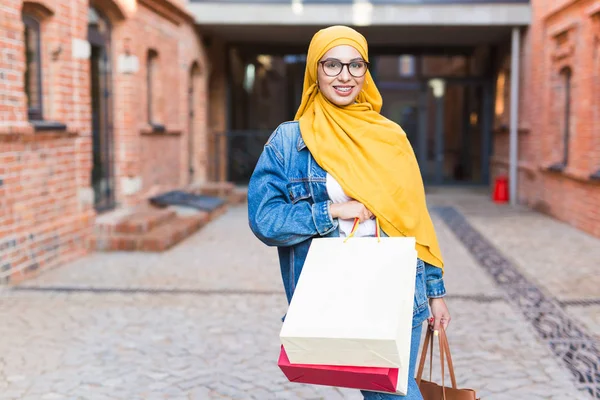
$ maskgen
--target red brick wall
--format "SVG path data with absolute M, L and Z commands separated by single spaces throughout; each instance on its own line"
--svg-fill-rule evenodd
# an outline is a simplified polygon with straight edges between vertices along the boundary
M 152 2 L 147 0 L 138 4 L 135 12 L 113 26 L 114 61 L 125 53 L 138 58 L 139 69 L 133 73 L 117 74 L 115 81 L 115 108 L 121 110 L 115 121 L 115 148 L 117 199 L 123 205 L 135 204 L 158 190 L 165 190 L 190 183 L 189 158 L 194 155 L 194 181 L 203 181 L 206 175 L 206 102 L 207 80 L 204 51 L 200 38 L 195 31 L 190 20 L 186 20 L 184 15 L 164 15 L 155 13 Z M 147 60 L 149 49 L 158 53 L 154 91 L 155 113 L 151 121 L 165 126 L 165 136 L 161 141 L 167 144 L 169 151 L 162 155 L 155 167 L 160 171 L 149 172 L 147 160 L 155 156 L 151 143 L 157 142 L 157 131 L 150 138 L 146 136 L 152 130 L 148 122 L 147 81 Z M 190 124 L 189 117 L 188 94 L 192 65 L 197 65 L 195 79 L 194 123 Z M 140 191 L 126 186 L 132 181 L 141 181 Z M 194 126 L 193 141 L 189 137 L 190 126 Z M 190 150 L 189 144 L 193 144 L 194 149 Z M 174 154 L 172 147 L 179 149 Z
M 224 181 L 226 178 L 227 155 L 225 142 L 225 138 L 219 134 L 225 132 L 227 125 L 226 99 L 227 97 L 227 69 L 226 56 L 227 48 L 225 44 L 215 38 L 211 38 L 211 43 L 207 50 L 209 56 L 208 73 L 210 77 L 208 84 L 208 150 L 208 175 L 210 180 L 219 181 Z
M 70 39 L 86 37 L 87 15 L 71 8 L 71 2 L 55 0 L 42 1 L 35 5 L 17 0 L 3 2 L 2 14 L 7 17 L 0 19 L 0 46 L 4 50 L 0 56 L 0 68 L 2 75 L 0 86 L 0 282 L 17 281 L 25 275 L 66 261 L 85 253 L 85 239 L 90 233 L 94 213 L 91 203 L 89 185 L 90 158 L 89 121 L 88 92 L 85 77 L 81 73 L 87 69 L 87 61 L 73 58 Z M 40 20 L 43 107 L 44 119 L 65 123 L 69 127 L 66 131 L 35 132 L 27 119 L 27 105 L 23 76 L 25 69 L 22 11 Z
M 20 0 L 3 0 L 0 22 L 0 160 L 0 282 L 14 282 L 33 272 L 60 264 L 86 253 L 86 242 L 91 233 L 96 213 L 93 207 L 93 192 L 91 188 L 92 152 L 91 127 L 90 60 L 84 56 L 87 37 L 88 3 L 65 0 L 41 0 L 31 3 Z M 181 1 L 174 0 L 175 7 L 169 6 L 168 0 L 137 0 L 137 4 L 124 0 L 92 0 L 92 4 L 111 20 L 112 98 L 115 184 L 117 205 L 137 204 L 152 190 L 182 186 L 190 181 L 188 157 L 193 157 L 196 164 L 194 180 L 206 179 L 207 68 L 201 39 L 195 31 L 192 18 L 181 9 Z M 67 130 L 36 131 L 28 119 L 23 75 L 25 70 L 22 11 L 37 17 L 41 21 L 43 104 L 44 120 L 66 124 Z M 166 135 L 149 135 L 146 101 L 146 54 L 151 47 L 159 53 L 160 68 L 158 101 L 159 119 L 166 127 Z M 194 121 L 189 121 L 188 90 L 192 65 L 196 65 L 195 84 Z M 126 54 L 138 57 L 139 69 L 123 70 L 121 62 Z M 194 149 L 189 147 L 189 126 L 194 126 Z M 76 44 L 83 45 L 83 51 L 73 48 Z
M 180 181 L 182 185 L 191 182 L 200 182 L 208 180 L 208 157 L 209 107 L 208 82 L 210 71 L 210 65 L 203 44 L 191 25 L 184 25 L 180 26 L 179 62 L 181 67 L 179 71 L 179 79 L 181 83 L 180 97 L 179 116 L 182 126 L 187 133 L 180 145 L 181 152 Z M 192 88 L 192 98 L 190 102 L 189 88 Z M 194 172 L 190 174 L 190 165 Z M 194 112 L 190 115 L 190 111 Z
M 21 78 L 24 70 L 24 58 L 22 40 L 22 35 L 23 25 L 21 21 L 21 0 L 7 0 L 3 2 L 2 13 L 2 17 L 0 20 L 0 47 L 4 53 L 0 56 L 0 126 L 3 132 L 7 131 L 11 128 L 23 127 L 27 125 L 24 120 L 26 117 L 26 105 L 23 92 L 23 82 Z
M 154 193 L 160 190 L 168 190 L 179 186 L 179 175 L 185 160 L 181 158 L 180 149 L 181 136 L 153 135 L 149 135 L 141 137 L 140 153 L 144 155 L 141 160 L 141 174 L 145 188 Z
M 533 18 L 531 26 L 523 40 L 523 58 L 521 66 L 521 79 L 519 157 L 519 201 L 538 209 L 594 235 L 600 236 L 600 183 L 589 176 L 600 169 L 600 73 L 600 2 L 589 0 L 585 1 L 565 0 L 549 2 L 542 0 L 532 0 Z M 496 132 L 494 141 L 493 174 L 506 173 L 508 156 L 508 133 L 499 126 L 507 124 L 509 104 L 507 99 L 505 113 L 496 117 Z M 565 123 L 565 89 L 559 72 L 565 68 L 572 70 L 570 129 L 568 163 L 562 171 L 552 172 L 547 168 L 563 161 L 563 135 Z M 504 69 L 510 64 L 510 59 L 505 59 Z M 507 79 L 507 94 L 510 83 Z
M 89 204 L 81 203 L 77 174 L 81 167 L 78 157 L 78 139 L 71 137 L 58 137 L 39 140 L 17 140 L 0 142 L 0 175 L 4 181 L 0 188 L 0 279 L 15 281 L 41 268 L 55 265 L 59 262 L 65 262 L 85 253 L 85 239 L 89 234 L 94 215 Z

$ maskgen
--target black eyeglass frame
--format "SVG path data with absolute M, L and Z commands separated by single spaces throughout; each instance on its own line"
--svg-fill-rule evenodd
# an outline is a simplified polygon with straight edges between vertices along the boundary
M 366 75 L 366 74 L 369 70 L 370 63 L 364 60 L 358 60 L 352 61 L 348 63 L 344 63 L 339 60 L 335 59 L 326 59 L 328 60 L 319 61 L 324 73 L 329 77 L 335 77 L 341 74 L 344 68 L 345 67 L 346 67 L 350 75 L 356 78 L 360 78 Z M 324 65 L 325 62 L 335 61 L 339 62 L 342 66 L 340 70 L 337 74 L 333 75 L 329 75 L 325 70 Z M 350 70 L 349 65 L 353 63 L 356 63 L 359 62 L 366 64 L 366 68 L 364 73 L 362 75 L 358 76 L 354 75 Z

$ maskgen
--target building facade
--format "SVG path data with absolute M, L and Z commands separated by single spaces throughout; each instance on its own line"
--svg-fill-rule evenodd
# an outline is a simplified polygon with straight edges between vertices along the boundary
M 524 33 L 520 83 L 519 122 L 518 201 L 549 214 L 595 236 L 600 236 L 600 0 L 566 0 L 554 1 L 532 0 L 532 24 Z M 507 130 L 509 114 L 508 90 L 510 77 L 510 56 L 506 49 L 499 59 L 499 68 L 496 75 L 496 90 L 494 138 L 494 152 L 491 163 L 494 174 L 505 174 L 508 168 L 509 142 Z
M 427 185 L 479 185 L 489 187 L 492 193 L 497 177 L 508 176 L 511 184 L 511 201 L 527 205 L 596 236 L 600 236 L 600 49 L 600 0 L 505 0 L 337 1 L 276 1 L 258 4 L 250 1 L 211 0 L 192 0 L 188 7 L 205 32 L 227 40 L 230 78 L 228 177 L 237 182 L 247 182 L 261 144 L 278 121 L 292 118 L 298 105 L 304 64 L 302 56 L 313 33 L 321 27 L 336 24 L 355 25 L 369 40 L 373 74 L 384 97 L 384 114 L 404 127 L 415 150 Z
M 228 151 L 227 170 L 229 179 L 239 183 L 247 182 L 265 140 L 279 122 L 292 119 L 300 101 L 305 54 L 312 35 L 321 27 L 338 24 L 354 25 L 369 39 L 371 71 L 384 97 L 383 114 L 405 127 L 417 155 L 426 183 L 432 185 L 464 184 L 469 185 L 489 185 L 491 180 L 490 164 L 493 147 L 494 74 L 498 64 L 497 58 L 506 47 L 511 51 L 511 34 L 515 29 L 525 31 L 531 20 L 531 7 L 528 0 L 506 1 L 501 0 L 473 1 L 460 0 L 384 1 L 278 1 L 256 4 L 250 1 L 214 0 L 192 0 L 188 7 L 205 34 L 222 38 L 227 44 L 229 94 L 228 101 Z
M 136 204 L 154 193 L 206 180 L 208 176 L 207 130 L 211 121 L 208 97 L 209 78 L 214 92 L 210 101 L 217 105 L 225 78 L 211 73 L 215 66 L 209 63 L 209 53 L 192 17 L 180 1 L 158 0 L 94 0 L 90 1 L 40 0 L 32 1 L 8 0 L 3 2 L 0 14 L 0 279 L 14 281 L 41 268 L 51 267 L 85 254 L 96 216 L 102 213 Z
M 402 125 L 414 147 L 426 184 L 492 187 L 501 174 L 515 177 L 514 199 L 600 237 L 600 0 L 420 0 L 324 1 L 277 0 L 261 3 L 245 0 L 4 0 L 0 13 L 0 280 L 13 282 L 41 269 L 55 266 L 85 254 L 97 216 L 139 204 L 155 193 L 201 182 L 229 180 L 243 185 L 247 182 L 267 137 L 279 123 L 292 119 L 299 104 L 308 42 L 317 29 L 336 24 L 353 25 L 369 39 L 372 73 L 384 97 L 383 114 Z M 510 113 L 515 102 L 519 113 Z

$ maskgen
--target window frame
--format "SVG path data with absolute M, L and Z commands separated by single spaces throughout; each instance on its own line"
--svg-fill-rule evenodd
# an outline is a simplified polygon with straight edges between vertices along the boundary
M 147 108 L 147 121 L 149 125 L 155 129 L 161 125 L 156 122 L 154 112 L 157 92 L 156 87 L 157 72 L 156 63 L 158 62 L 159 56 L 157 51 L 153 49 L 149 49 L 147 53 L 146 66 L 146 86 L 147 94 L 146 92 Z
M 41 24 L 38 19 L 29 14 L 22 14 L 22 21 L 24 25 L 23 38 L 25 57 L 25 70 L 23 75 L 24 83 L 24 91 L 27 97 L 27 105 L 28 119 L 31 121 L 43 121 L 43 93 L 42 70 L 41 35 Z M 37 32 L 37 39 L 35 44 L 36 50 L 36 59 L 37 71 L 32 72 L 37 75 L 37 97 L 38 107 L 31 107 L 28 93 L 29 91 L 29 85 L 25 77 L 30 73 L 27 53 L 29 49 L 29 41 L 25 39 L 25 32 L 28 28 Z
M 563 98 L 561 99 L 563 103 L 564 111 L 562 116 L 564 125 L 563 124 L 561 135 L 562 135 L 563 151 L 562 160 L 553 164 L 548 167 L 548 170 L 556 172 L 563 172 L 567 167 L 569 160 L 569 145 L 571 133 L 571 109 L 572 87 L 572 82 L 573 72 L 571 66 L 565 66 L 559 70 L 558 74 L 562 90 Z
M 564 125 L 562 135 L 563 133 L 563 158 L 562 162 L 564 167 L 567 166 L 569 159 L 569 146 L 571 131 L 570 127 L 571 121 L 571 106 L 572 84 L 572 76 L 573 74 L 571 68 L 565 67 L 560 72 L 564 93 Z

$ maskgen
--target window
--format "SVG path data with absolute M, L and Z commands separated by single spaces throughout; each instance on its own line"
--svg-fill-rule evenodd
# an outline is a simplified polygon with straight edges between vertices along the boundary
M 399 74 L 400 77 L 411 78 L 415 76 L 416 72 L 416 66 L 415 68 L 416 62 L 415 57 L 411 55 L 401 55 L 398 60 Z
M 505 110 L 505 93 L 506 75 L 504 71 L 503 71 L 498 74 L 496 85 L 496 91 L 495 110 L 495 114 L 498 118 L 503 115 Z
M 572 75 L 571 70 L 567 68 L 561 72 L 561 76 L 563 81 L 564 89 L 564 121 L 563 132 L 564 148 L 563 162 L 566 167 L 568 162 L 569 146 L 570 133 L 571 99 L 571 79 Z
M 37 20 L 29 16 L 23 16 L 24 27 L 25 63 L 24 85 L 27 98 L 28 112 L 28 118 L 31 120 L 42 120 L 42 91 L 41 72 L 40 25 Z
M 244 88 L 249 94 L 253 92 L 255 80 L 256 78 L 256 68 L 254 64 L 252 63 L 248 63 L 245 68 L 245 71 L 243 85 Z
M 562 171 L 568 165 L 569 151 L 570 130 L 571 118 L 571 106 L 572 72 L 570 68 L 564 68 L 559 75 L 560 78 L 561 98 L 559 99 L 560 103 L 561 112 L 560 114 L 562 139 L 563 145 L 563 152 L 562 161 L 551 166 L 550 169 L 556 171 Z
M 158 111 L 157 113 L 158 101 L 158 92 L 157 88 L 158 70 L 158 53 L 154 50 L 148 50 L 147 63 L 147 103 L 148 123 L 155 128 L 161 126 L 157 123 Z

